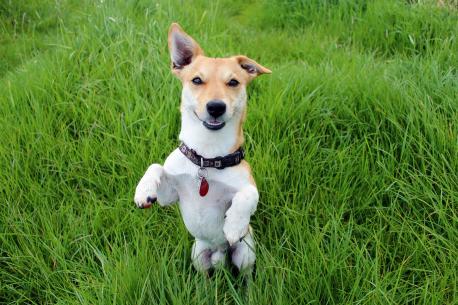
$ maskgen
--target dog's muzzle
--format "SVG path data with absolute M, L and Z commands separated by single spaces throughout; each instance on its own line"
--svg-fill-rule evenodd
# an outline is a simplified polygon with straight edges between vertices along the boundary
M 206 108 L 207 111 L 211 118 L 207 120 L 203 121 L 203 125 L 207 128 L 211 130 L 218 130 L 224 127 L 225 126 L 225 122 L 223 120 L 219 119 L 226 111 L 226 104 L 221 100 L 212 100 L 207 103 Z

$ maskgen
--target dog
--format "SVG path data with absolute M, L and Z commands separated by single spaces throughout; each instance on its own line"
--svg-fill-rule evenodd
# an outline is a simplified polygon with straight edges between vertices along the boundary
M 197 271 L 208 272 L 212 269 L 226 264 L 227 252 L 231 262 L 241 272 L 251 272 L 256 259 L 253 232 L 249 224 L 251 215 L 255 212 L 259 198 L 259 194 L 248 163 L 244 159 L 244 152 L 241 146 L 245 142 L 242 127 L 246 117 L 247 107 L 247 98 L 246 87 L 256 76 L 272 72 L 246 56 L 241 55 L 224 58 L 214 58 L 206 57 L 203 51 L 193 38 L 183 31 L 177 23 L 173 23 L 169 29 L 168 38 L 172 72 L 182 83 L 181 108 L 181 128 L 179 139 L 182 144 L 168 156 L 163 166 L 154 163 L 150 166 L 137 185 L 134 200 L 138 208 L 147 208 L 157 201 L 162 207 L 178 202 L 185 226 L 195 240 L 192 249 L 191 260 Z

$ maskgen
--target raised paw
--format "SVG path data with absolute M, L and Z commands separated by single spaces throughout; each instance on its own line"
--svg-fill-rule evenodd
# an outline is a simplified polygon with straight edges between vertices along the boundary
M 152 204 L 157 201 L 157 190 L 163 170 L 161 166 L 157 164 L 152 164 L 148 169 L 145 174 L 137 185 L 134 198 L 134 202 L 136 203 L 137 207 L 142 209 L 151 207 Z
M 151 207 L 153 203 L 157 201 L 156 188 L 151 186 L 151 187 L 146 186 L 138 184 L 135 195 L 134 200 L 138 208 L 144 209 L 147 208 Z
M 157 197 L 152 197 L 148 196 L 146 200 L 146 203 L 137 203 L 137 207 L 143 209 L 149 208 L 151 207 L 153 203 L 157 201 Z
M 240 241 L 243 237 L 247 235 L 249 227 L 248 225 L 249 221 L 250 220 L 246 221 L 238 220 L 240 221 L 237 221 L 229 222 L 227 220 L 223 227 L 223 231 L 226 239 L 231 246 Z

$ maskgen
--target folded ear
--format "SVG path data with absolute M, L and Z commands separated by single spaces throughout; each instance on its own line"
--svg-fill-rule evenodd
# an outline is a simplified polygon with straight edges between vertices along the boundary
M 171 58 L 172 64 L 172 69 L 176 72 L 192 62 L 198 55 L 203 55 L 203 52 L 199 45 L 195 42 L 193 38 L 183 31 L 181 27 L 176 23 L 172 23 L 169 30 L 168 39 L 169 50 Z
M 245 56 L 241 55 L 235 57 L 242 69 L 244 69 L 249 75 L 251 79 L 252 79 L 262 74 L 270 74 L 271 70 L 259 64 L 255 61 Z

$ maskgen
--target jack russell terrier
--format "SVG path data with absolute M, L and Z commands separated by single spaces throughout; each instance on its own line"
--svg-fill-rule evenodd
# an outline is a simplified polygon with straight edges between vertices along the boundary
M 259 197 L 258 191 L 248 163 L 244 160 L 244 152 L 241 147 L 244 141 L 242 126 L 246 117 L 247 99 L 246 86 L 257 76 L 271 71 L 245 56 L 240 55 L 226 58 L 214 58 L 206 57 L 203 51 L 193 38 L 184 32 L 178 24 L 172 23 L 168 35 L 168 44 L 171 57 L 172 72 L 182 81 L 181 114 L 181 129 L 179 137 L 182 144 L 169 155 L 163 166 L 154 163 L 149 167 L 136 188 L 134 200 L 139 208 L 148 208 L 157 200 L 162 207 L 178 202 L 186 228 L 195 239 L 192 249 L 192 262 L 196 269 L 203 272 L 225 264 L 227 251 L 230 255 L 230 259 L 240 272 L 251 272 L 255 261 L 255 248 L 252 229 L 249 225 L 251 215 L 255 212 Z

